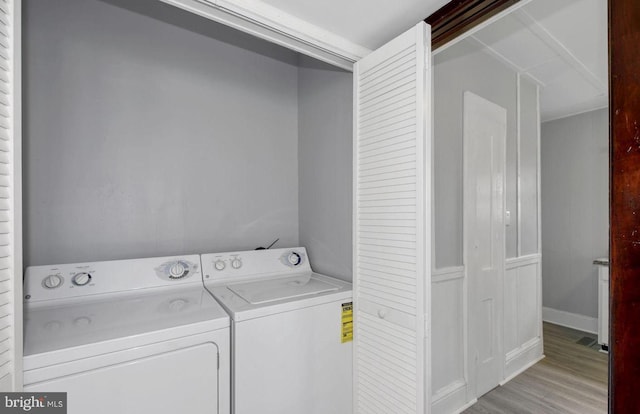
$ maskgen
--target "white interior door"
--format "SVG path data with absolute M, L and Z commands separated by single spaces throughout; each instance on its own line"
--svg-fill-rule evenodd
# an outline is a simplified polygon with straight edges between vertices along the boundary
M 497 386 L 502 378 L 503 361 L 502 354 L 502 301 L 505 255 L 504 209 L 505 203 L 506 115 L 505 109 L 469 92 L 465 92 L 464 99 L 464 201 L 465 262 L 469 287 L 469 309 L 470 379 L 475 388 L 477 398 Z
M 422 414 L 430 411 L 430 371 L 425 362 L 430 360 L 430 341 L 427 336 L 430 330 L 430 287 L 427 270 L 431 269 L 430 216 L 431 152 L 430 27 L 422 22 L 413 28 L 361 60 L 354 67 L 354 347 L 354 412 L 360 414 L 417 413 Z

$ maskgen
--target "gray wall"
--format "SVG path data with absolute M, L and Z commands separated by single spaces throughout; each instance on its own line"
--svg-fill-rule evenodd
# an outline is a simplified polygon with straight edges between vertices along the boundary
M 335 69 L 307 58 L 300 61 L 298 90 L 299 110 L 299 228 L 300 244 L 308 248 L 311 262 L 315 271 L 350 281 L 352 277 L 352 135 L 352 74 Z
M 434 65 L 434 195 L 435 267 L 440 268 L 463 265 L 463 141 L 462 120 L 464 91 L 470 91 L 507 109 L 506 176 L 506 209 L 511 212 L 511 225 L 506 227 L 506 258 L 517 257 L 518 224 L 517 199 L 517 73 L 490 56 L 468 41 L 464 41 L 435 56 Z M 521 96 L 522 109 L 537 111 L 537 99 L 534 85 L 522 79 L 524 92 Z M 529 143 L 531 137 L 537 138 L 537 123 L 523 123 L 523 138 Z M 527 145 L 526 151 L 534 151 L 534 154 L 523 154 L 530 164 L 537 149 Z M 526 214 L 537 215 L 537 208 L 532 212 L 527 209 Z M 526 220 L 527 227 L 532 224 Z
M 608 256 L 608 199 L 609 195 L 608 176 L 609 167 L 608 134 L 609 122 L 607 108 L 542 124 L 541 136 L 542 188 L 542 258 L 543 306 L 597 318 L 597 270 L 592 264 L 593 259 Z
M 253 248 L 280 237 L 280 247 L 298 245 L 298 100 L 296 54 L 174 9 L 155 0 L 121 1 L 71 0 L 25 0 L 24 5 L 24 116 L 25 265 L 32 265 Z M 135 9 L 129 10 L 114 5 L 126 5 Z
M 520 175 L 520 188 L 519 188 L 521 208 L 520 227 L 521 255 L 526 255 L 539 253 L 538 230 L 538 209 L 539 205 L 538 182 L 539 134 L 540 128 L 537 85 L 524 78 L 520 78 L 520 157 L 519 161 Z

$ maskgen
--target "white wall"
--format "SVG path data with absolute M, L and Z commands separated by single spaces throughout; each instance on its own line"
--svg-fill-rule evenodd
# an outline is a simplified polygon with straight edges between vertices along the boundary
M 299 228 L 300 244 L 307 247 L 315 271 L 349 281 L 352 277 L 352 164 L 353 99 L 352 74 L 308 58 L 301 57 L 298 75 L 299 127 Z
M 541 134 L 542 187 L 542 251 L 543 303 L 544 307 L 596 319 L 598 294 L 597 269 L 591 262 L 597 257 L 608 257 L 609 143 L 609 128 L 608 109 L 603 109 L 544 123 Z
M 256 248 L 280 237 L 279 247 L 298 245 L 298 100 L 296 55 L 292 52 L 258 40 L 153 0 L 127 1 L 67 0 L 47 1 L 24 0 L 25 132 L 24 136 L 25 264 L 30 265 Z M 113 4 L 135 8 L 129 11 Z

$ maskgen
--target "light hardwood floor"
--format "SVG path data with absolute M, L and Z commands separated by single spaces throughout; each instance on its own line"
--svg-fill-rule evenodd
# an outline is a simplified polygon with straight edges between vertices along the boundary
M 593 335 L 551 324 L 545 323 L 543 332 L 544 336 L 544 352 L 547 357 L 503 386 L 495 389 L 480 398 L 476 404 L 465 411 L 464 414 L 573 414 L 602 414 L 607 412 L 607 390 L 608 356 L 592 348 L 575 343 L 582 338 Z

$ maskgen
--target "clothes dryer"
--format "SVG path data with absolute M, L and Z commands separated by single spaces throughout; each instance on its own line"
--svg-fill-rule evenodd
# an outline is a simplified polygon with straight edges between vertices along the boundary
M 25 284 L 24 390 L 31 392 L 67 392 L 68 414 L 137 414 L 141 413 L 172 414 L 179 412 L 205 414 L 230 412 L 230 321 L 225 311 L 202 287 L 200 256 L 187 256 L 30 267 L 26 269 Z

